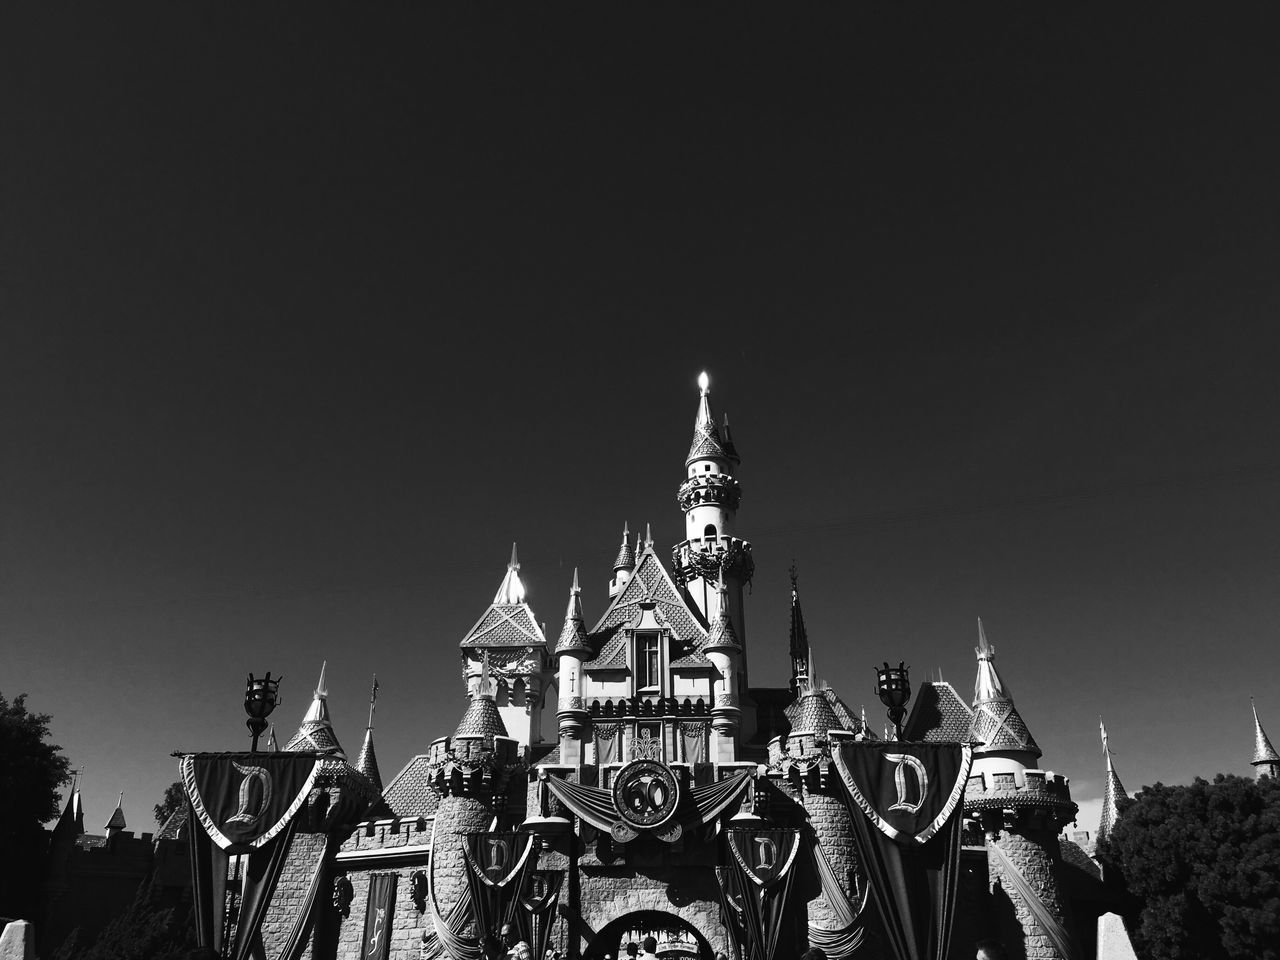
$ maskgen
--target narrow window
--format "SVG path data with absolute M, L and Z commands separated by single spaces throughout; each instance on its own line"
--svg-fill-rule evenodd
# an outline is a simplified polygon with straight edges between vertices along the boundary
M 660 684 L 659 661 L 659 642 L 657 633 L 647 633 L 638 635 L 636 649 L 636 665 L 637 683 L 639 689 L 657 689 Z

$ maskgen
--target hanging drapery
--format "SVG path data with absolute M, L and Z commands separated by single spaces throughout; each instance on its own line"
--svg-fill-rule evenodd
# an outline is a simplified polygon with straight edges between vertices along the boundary
M 988 849 L 999 865 L 1001 883 L 1007 878 L 1016 893 L 1028 906 L 1038 926 L 1053 943 L 1058 952 L 1068 960 L 1072 960 L 1077 954 L 1073 939 L 1068 931 L 1005 852 L 997 843 L 989 843 Z
M 836 768 L 853 804 L 862 813 L 852 816 L 854 832 L 891 948 L 898 960 L 943 960 L 947 952 L 954 913 L 962 818 L 960 807 L 972 757 L 970 746 L 957 744 L 863 741 L 841 743 L 833 753 Z
M 387 960 L 394 918 L 395 896 L 397 881 L 397 873 L 375 873 L 370 875 L 370 883 L 363 936 L 359 956 L 361 960 Z
M 735 892 L 742 906 L 741 914 L 746 932 L 744 960 L 774 960 L 783 932 L 793 926 L 786 913 L 795 874 L 793 867 L 800 845 L 799 830 L 795 828 L 735 828 L 725 832 L 727 846 L 738 874 Z
M 619 758 L 618 737 L 620 729 L 620 723 L 616 722 L 608 723 L 598 721 L 593 723 L 593 735 L 595 740 L 596 754 L 596 761 L 598 765 L 617 763 Z
M 752 784 L 751 771 L 744 771 L 725 780 L 683 792 L 673 820 L 686 829 L 712 822 Z M 614 802 L 612 791 L 571 782 L 551 775 L 546 781 L 549 789 L 571 812 L 593 827 L 607 832 L 621 819 Z
M 564 873 L 557 870 L 532 870 L 525 892 L 519 898 L 520 909 L 516 912 L 516 922 L 521 938 L 530 945 L 532 958 L 543 958 L 549 942 Z
M 199 945 L 225 952 L 222 918 L 225 910 L 226 872 L 229 855 L 248 855 L 234 940 L 226 954 L 234 960 L 262 956 L 260 930 L 298 825 L 297 816 L 313 787 L 320 765 L 314 754 L 278 753 L 191 754 L 180 758 L 180 773 L 189 804 L 189 829 Z
M 866 905 L 867 892 L 863 891 L 861 901 L 856 903 L 850 899 L 815 834 L 810 841 L 810 851 L 824 897 L 831 906 L 836 917 L 836 926 L 825 927 L 810 920 L 808 924 L 808 940 L 810 945 L 821 948 L 830 960 L 848 960 L 862 945 L 865 933 L 865 923 L 862 915 Z
M 482 954 L 478 940 L 474 937 L 465 936 L 464 932 L 473 915 L 470 886 L 464 884 L 461 895 L 446 914 L 441 913 L 436 897 L 435 878 L 436 857 L 432 856 L 427 871 L 428 887 L 426 901 L 432 920 L 434 931 L 431 935 L 424 934 L 420 960 L 431 960 L 443 956 L 453 960 L 480 960 Z M 438 821 L 433 821 L 431 836 L 432 850 L 436 849 Z
M 691 764 L 699 764 L 705 762 L 707 729 L 708 725 L 706 721 L 681 721 L 680 726 L 684 762 Z
M 735 868 L 717 866 L 715 870 L 717 878 L 723 925 L 728 932 L 736 960 L 749 960 L 745 955 L 748 938 L 745 915 L 747 907 L 741 891 L 738 872 Z
M 503 926 L 514 921 L 520 897 L 525 888 L 529 873 L 537 864 L 537 840 L 533 834 L 480 832 L 466 834 L 461 838 L 467 867 L 467 882 L 475 912 L 478 934 L 482 944 L 487 937 L 498 937 Z
M 327 839 L 315 863 L 312 873 L 312 878 L 292 929 L 284 947 L 280 952 L 278 960 L 299 960 L 307 945 L 317 917 L 322 909 L 321 890 L 328 890 L 329 871 L 328 866 L 342 844 L 336 835 L 331 835 Z

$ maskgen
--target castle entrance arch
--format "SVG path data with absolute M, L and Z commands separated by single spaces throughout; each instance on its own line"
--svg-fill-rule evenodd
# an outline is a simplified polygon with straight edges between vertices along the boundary
M 625 960 L 627 943 L 634 942 L 640 947 L 645 937 L 652 936 L 657 940 L 659 960 L 714 960 L 714 951 L 708 940 L 689 922 L 673 914 L 657 911 L 638 911 L 619 917 L 600 929 L 583 954 L 583 960 L 604 960 L 605 955 L 617 960 Z

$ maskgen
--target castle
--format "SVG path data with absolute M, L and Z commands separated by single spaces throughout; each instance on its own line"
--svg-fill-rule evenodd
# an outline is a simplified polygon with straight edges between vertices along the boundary
M 528 602 L 515 549 L 492 601 L 458 643 L 468 704 L 453 733 L 435 740 L 384 785 L 374 749 L 372 710 L 358 756 L 349 760 L 332 725 L 323 677 L 301 727 L 285 749 L 320 751 L 338 771 L 327 789 L 368 791 L 378 799 L 359 823 L 332 823 L 296 839 L 261 931 L 267 954 L 360 960 L 479 959 L 476 910 L 468 888 L 465 835 L 533 835 L 538 895 L 528 908 L 537 942 L 574 960 L 618 958 L 628 942 L 652 934 L 664 956 L 735 955 L 716 873 L 726 860 L 725 831 L 735 826 L 768 824 L 797 828 L 806 845 L 775 956 L 794 957 L 807 944 L 821 946 L 832 959 L 889 956 L 854 843 L 850 798 L 832 766 L 833 749 L 843 741 L 877 738 L 837 693 L 811 675 L 811 658 L 798 589 L 791 591 L 790 676 L 776 686 L 752 686 L 748 666 L 752 644 L 784 642 L 750 635 L 742 596 L 756 569 L 751 543 L 739 535 L 739 458 L 726 419 L 716 422 L 704 373 L 677 499 L 685 518 L 685 538 L 663 557 L 648 532 L 633 541 L 626 527 L 609 578 L 606 610 L 593 624 L 585 620 L 576 570 L 558 634 L 546 637 Z M 966 958 L 979 938 L 998 937 L 1016 957 L 1064 959 L 1069 938 L 1085 944 L 1109 900 L 1091 860 L 1059 833 L 1076 815 L 1067 778 L 1042 768 L 1040 747 L 1019 713 L 979 623 L 975 694 L 970 702 L 944 681 L 920 684 L 904 726 L 904 741 L 973 743 L 974 758 L 964 793 L 965 830 L 952 956 Z M 304 941 L 298 942 L 294 916 L 317 881 L 323 891 Z M 555 735 L 543 738 L 544 713 L 554 709 Z M 622 818 L 597 812 L 611 795 Z M 683 798 L 683 819 L 670 819 L 676 796 Z

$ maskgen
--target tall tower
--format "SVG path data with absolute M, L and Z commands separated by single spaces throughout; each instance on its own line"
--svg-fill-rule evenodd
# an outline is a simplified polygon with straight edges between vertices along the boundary
M 1108 737 L 1105 727 L 1100 717 L 1100 731 L 1106 766 L 1106 782 L 1104 788 L 1103 806 L 1096 837 L 1098 841 L 1108 838 L 1119 816 L 1119 800 L 1129 798 L 1113 766 Z
M 789 649 L 792 668 L 791 687 L 799 696 L 802 682 L 817 678 L 810 678 L 810 650 L 801 607 L 798 595 L 798 576 L 794 563 L 790 569 L 791 587 L 791 611 Z
M 1280 758 L 1260 724 L 1255 705 L 1251 697 L 1251 702 L 1255 724 L 1255 746 L 1254 755 L 1251 763 L 1255 769 L 1255 778 L 1259 779 L 1264 776 L 1268 776 L 1274 779 L 1280 779 Z
M 729 434 L 727 417 L 722 428 L 716 425 L 710 408 L 708 375 L 704 372 L 699 376 L 700 398 L 695 420 L 693 438 L 686 462 L 686 478 L 678 489 L 678 502 L 686 517 L 686 539 L 674 547 L 672 558 L 675 580 L 684 587 L 709 626 L 717 622 L 722 604 L 726 605 L 736 640 L 746 650 L 746 636 L 742 587 L 751 580 L 754 570 L 750 543 L 735 536 L 736 511 L 741 499 L 740 485 L 731 472 L 740 462 Z M 739 691 L 746 693 L 745 658 L 739 677 Z M 718 589 L 721 575 L 725 586 L 723 593 Z
M 963 804 L 967 817 L 980 820 L 986 836 L 989 875 L 993 886 L 998 885 L 1010 902 L 1018 928 L 1003 930 L 1001 937 L 1006 943 L 1021 940 L 1027 957 L 1039 960 L 1066 960 L 1070 953 L 1066 899 L 1057 886 L 1061 857 L 1058 835 L 1063 826 L 1074 819 L 1078 808 L 1071 800 L 1067 779 L 1037 767 L 1041 751 L 1015 707 L 1011 693 L 1000 678 L 994 663 L 994 648 L 989 645 L 979 619 L 978 668 L 969 738 L 974 744 L 974 758 Z

